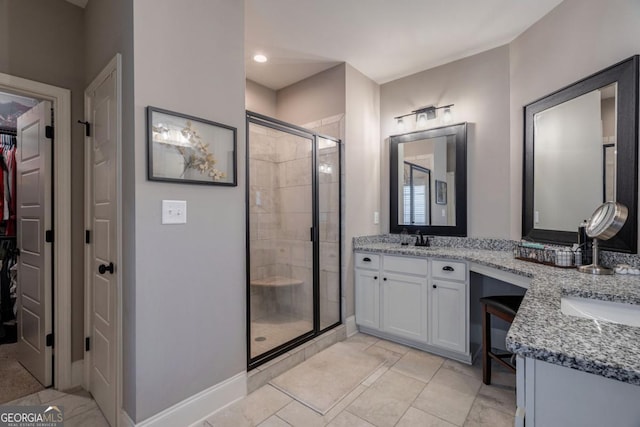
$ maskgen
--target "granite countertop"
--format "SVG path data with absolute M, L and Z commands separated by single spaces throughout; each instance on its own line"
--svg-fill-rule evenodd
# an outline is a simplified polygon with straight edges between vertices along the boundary
M 441 243 L 434 247 L 401 246 L 398 242 L 386 242 L 371 238 L 355 238 L 353 250 L 398 255 L 455 259 L 463 260 L 533 278 L 522 304 L 506 338 L 507 348 L 516 354 L 599 375 L 640 386 L 640 328 L 565 315 L 560 310 L 561 295 L 567 295 L 636 304 L 640 304 L 640 276 L 593 276 L 581 273 L 573 269 L 562 269 L 514 259 L 508 245 L 498 241 L 491 241 L 487 244 L 473 244 L 468 247 L 448 247 Z

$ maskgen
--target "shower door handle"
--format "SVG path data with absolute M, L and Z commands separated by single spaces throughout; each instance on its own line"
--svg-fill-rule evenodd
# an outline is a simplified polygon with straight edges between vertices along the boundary
M 314 242 L 314 228 L 312 227 L 310 227 L 310 241 Z

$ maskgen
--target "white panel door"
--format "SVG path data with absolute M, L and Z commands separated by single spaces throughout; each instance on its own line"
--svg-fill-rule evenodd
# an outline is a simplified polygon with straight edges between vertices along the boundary
M 50 386 L 52 382 L 52 347 L 46 345 L 46 336 L 52 333 L 52 294 L 51 290 L 52 270 L 51 243 L 45 242 L 45 231 L 51 229 L 51 178 L 52 140 L 45 138 L 46 126 L 51 126 L 51 102 L 43 101 L 17 119 L 18 128 L 16 156 L 16 199 L 17 245 L 20 250 L 18 261 L 18 360 L 43 386 Z
M 89 250 L 90 354 L 88 358 L 90 365 L 89 383 L 90 390 L 96 402 L 111 425 L 116 424 L 116 349 L 117 279 L 115 262 L 117 258 L 116 234 L 117 194 L 116 156 L 117 140 L 117 72 L 114 70 L 87 95 L 89 118 L 91 130 L 88 166 L 88 197 L 90 201 L 90 245 Z
M 467 351 L 467 339 L 466 292 L 467 284 L 445 281 L 434 280 L 430 294 L 431 308 L 430 312 L 431 316 L 429 320 L 431 327 L 431 344 L 446 349 L 463 353 Z
M 356 269 L 355 274 L 355 287 L 356 294 L 355 298 L 356 308 L 356 324 L 375 329 L 379 329 L 379 279 L 377 270 L 372 270 Z
M 426 291 L 427 281 L 426 277 L 395 274 L 389 274 L 384 271 L 382 285 L 382 304 L 383 308 L 382 319 L 383 330 L 389 333 L 425 343 L 427 342 L 426 299 Z

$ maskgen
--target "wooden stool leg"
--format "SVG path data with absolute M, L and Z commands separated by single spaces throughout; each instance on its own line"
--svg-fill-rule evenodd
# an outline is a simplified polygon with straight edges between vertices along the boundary
M 491 351 L 491 339 L 490 314 L 487 310 L 487 305 L 483 303 L 482 324 L 483 333 L 482 344 L 482 356 L 483 378 L 483 383 L 490 386 L 491 380 L 491 360 L 489 356 L 489 352 Z

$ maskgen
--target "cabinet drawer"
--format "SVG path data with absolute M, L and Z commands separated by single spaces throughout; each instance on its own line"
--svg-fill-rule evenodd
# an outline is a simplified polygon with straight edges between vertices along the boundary
M 432 260 L 432 277 L 437 278 L 461 281 L 466 281 L 466 264 L 462 262 L 449 261 L 443 260 Z
M 384 256 L 383 261 L 383 271 L 396 272 L 404 274 L 411 274 L 425 276 L 428 274 L 428 260 L 426 259 L 389 256 Z
M 355 264 L 356 268 L 379 269 L 380 263 L 380 255 L 371 254 L 367 253 L 356 253 L 355 256 L 356 257 Z

